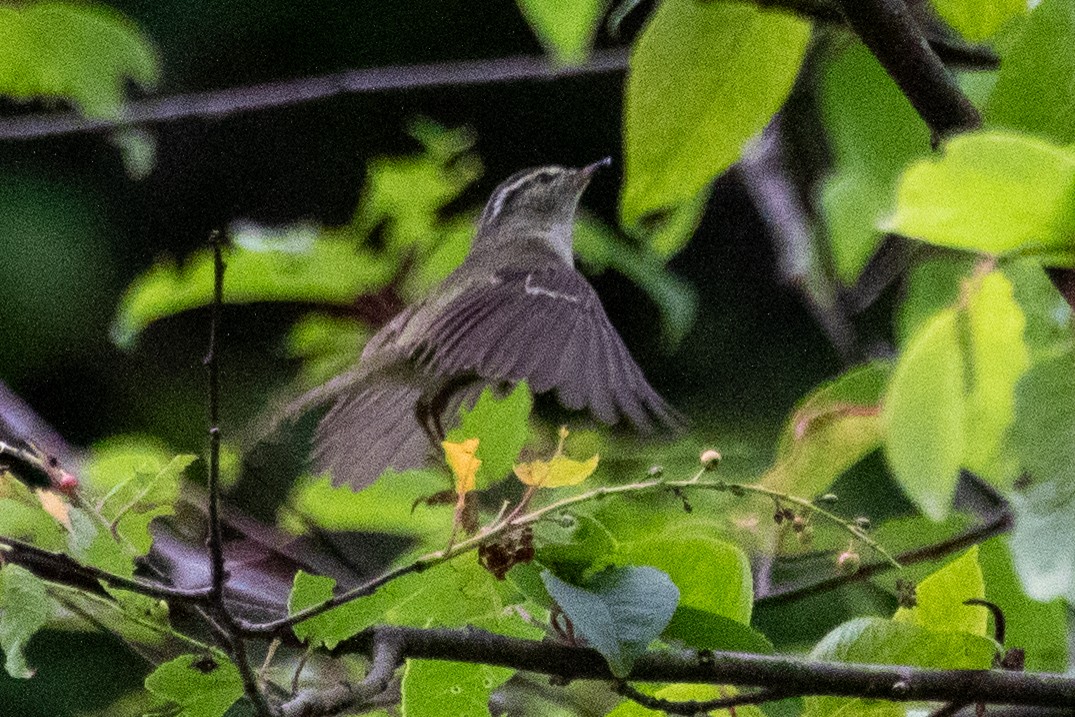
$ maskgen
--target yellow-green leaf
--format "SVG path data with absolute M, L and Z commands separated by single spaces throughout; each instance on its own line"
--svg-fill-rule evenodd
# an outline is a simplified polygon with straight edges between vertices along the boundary
M 694 0 L 663 0 L 636 42 L 630 61 L 624 108 L 625 181 L 620 208 L 623 223 L 634 228 L 646 215 L 692 201 L 709 182 L 740 158 L 744 144 L 765 126 L 784 101 L 798 73 L 810 33 L 810 24 L 788 14 L 763 10 L 749 3 L 698 2 Z

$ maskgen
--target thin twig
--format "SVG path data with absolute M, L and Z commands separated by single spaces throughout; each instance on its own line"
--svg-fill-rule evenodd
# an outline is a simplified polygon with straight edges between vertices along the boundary
M 223 286 L 224 266 L 222 250 L 225 240 L 220 232 L 214 231 L 210 239 L 214 258 L 214 297 L 211 306 L 209 347 L 204 362 L 208 369 L 209 441 L 210 456 L 208 482 L 208 545 L 210 560 L 211 581 L 210 592 L 215 601 L 221 601 L 226 577 L 224 563 L 221 521 L 219 513 L 220 491 L 220 457 L 221 435 L 219 424 L 220 398 L 220 372 L 218 352 L 218 337 L 221 308 L 223 304 Z
M 210 587 L 209 591 L 210 611 L 238 669 L 244 688 L 244 693 L 260 717 L 271 717 L 274 713 L 261 689 L 258 676 L 249 661 L 245 642 L 225 603 L 223 593 L 227 576 L 225 568 L 220 510 L 220 461 L 221 433 L 219 425 L 220 413 L 220 372 L 219 345 L 220 323 L 223 304 L 223 286 L 225 266 L 223 259 L 223 249 L 226 239 L 220 231 L 214 231 L 210 238 L 214 259 L 214 294 L 211 306 L 209 347 L 204 362 L 208 370 L 209 447 L 210 451 L 208 483 L 208 549 L 210 560 Z
M 622 72 L 627 66 L 627 48 L 596 51 L 587 62 L 576 66 L 555 65 L 539 55 L 349 70 L 333 74 L 143 100 L 129 104 L 119 119 L 88 118 L 76 113 L 46 113 L 8 119 L 0 122 L 0 140 L 14 141 L 90 132 L 101 132 L 122 127 L 168 122 L 195 117 L 203 119 L 225 117 L 238 114 L 290 106 L 343 95 L 516 81 L 545 81 L 574 76 Z
M 492 539 L 538 522 L 569 507 L 613 495 L 646 492 L 656 490 L 710 490 L 730 493 L 736 496 L 750 494 L 766 496 L 796 505 L 841 527 L 859 541 L 868 546 L 897 568 L 901 566 L 884 548 L 855 525 L 805 499 L 793 496 L 758 485 L 700 480 L 709 468 L 702 468 L 689 479 L 674 481 L 655 479 L 629 484 L 602 487 L 580 494 L 567 497 L 524 515 L 511 516 L 498 523 L 486 527 L 473 536 L 453 544 L 443 550 L 424 555 L 405 565 L 393 569 L 365 583 L 287 617 L 259 624 L 237 620 L 238 628 L 246 635 L 278 635 L 299 623 L 359 598 L 367 597 L 384 585 L 406 575 L 423 571 L 476 549 Z
M 101 593 L 99 582 L 103 582 L 111 587 L 121 589 L 159 599 L 190 603 L 204 603 L 208 596 L 208 589 L 202 588 L 187 590 L 125 577 L 89 565 L 85 565 L 65 554 L 42 549 L 14 538 L 0 536 L 0 559 L 22 566 L 41 578 L 50 582 L 79 589 L 89 593 Z
M 762 703 L 782 699 L 786 695 L 775 687 L 703 701 L 689 700 L 669 700 L 648 695 L 638 690 L 625 681 L 618 681 L 614 688 L 618 694 L 651 710 L 689 717 L 710 713 L 715 710 L 744 705 Z
M 897 555 L 896 560 L 902 565 L 909 565 L 927 561 L 933 561 L 1011 530 L 1013 523 L 1013 515 L 1007 510 L 1000 512 L 991 520 L 944 541 L 912 549 Z M 757 598 L 755 604 L 768 606 L 785 604 L 836 589 L 848 584 L 861 581 L 893 568 L 888 561 L 876 561 L 864 565 L 852 575 L 836 575 L 805 585 L 798 585 L 779 588 Z

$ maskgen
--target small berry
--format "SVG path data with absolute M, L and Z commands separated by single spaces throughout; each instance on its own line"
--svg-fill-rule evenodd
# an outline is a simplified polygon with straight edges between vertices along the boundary
M 700 454 L 700 461 L 706 470 L 714 470 L 723 458 L 717 450 L 711 449 L 707 449 Z
M 837 559 L 837 566 L 840 573 L 844 575 L 852 575 L 857 572 L 861 564 L 861 558 L 859 554 L 852 550 L 847 550 L 840 554 Z

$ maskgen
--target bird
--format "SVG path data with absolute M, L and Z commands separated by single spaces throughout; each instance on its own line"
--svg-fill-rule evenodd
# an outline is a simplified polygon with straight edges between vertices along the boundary
M 444 433 L 442 419 L 455 415 L 460 406 L 473 404 L 485 387 L 507 387 L 525 380 L 534 394 L 553 394 L 561 406 L 573 411 L 585 410 L 602 423 L 610 425 L 625 421 L 641 433 L 681 428 L 684 419 L 649 384 L 607 316 L 595 290 L 574 266 L 573 229 L 580 198 L 597 170 L 611 163 L 607 158 L 582 167 L 544 166 L 516 172 L 496 187 L 478 219 L 475 237 L 464 261 L 425 298 L 403 309 L 366 343 L 355 369 L 333 380 L 319 392 L 335 401 L 317 425 L 311 459 L 317 473 L 330 472 L 333 484 L 359 490 L 373 483 L 388 467 L 400 471 L 422 467 L 436 456 Z

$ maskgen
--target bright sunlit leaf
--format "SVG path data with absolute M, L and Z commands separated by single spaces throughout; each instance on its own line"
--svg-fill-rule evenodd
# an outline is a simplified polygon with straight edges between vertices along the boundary
M 625 178 L 620 210 L 623 224 L 635 228 L 645 216 L 693 201 L 708 183 L 740 158 L 745 143 L 765 126 L 784 101 L 798 73 L 810 34 L 810 25 L 792 15 L 764 10 L 748 3 L 697 2 L 693 0 L 667 0 L 659 4 L 632 49 L 627 82 L 624 113 Z
M 886 456 L 898 482 L 923 512 L 936 520 L 942 520 L 948 513 L 954 494 L 965 444 L 964 429 L 964 367 L 958 329 L 958 311 L 947 309 L 937 314 L 914 338 L 901 355 L 891 379 L 884 402 L 885 444 Z
M 1075 203 L 1071 191 L 1075 183 L 1075 152 L 1030 136 L 994 131 L 960 135 L 949 141 L 940 157 L 921 160 L 911 165 L 900 178 L 895 215 L 881 228 L 936 245 L 998 256 L 1018 253 L 1034 256 L 1048 264 L 1067 266 L 1075 265 Z

